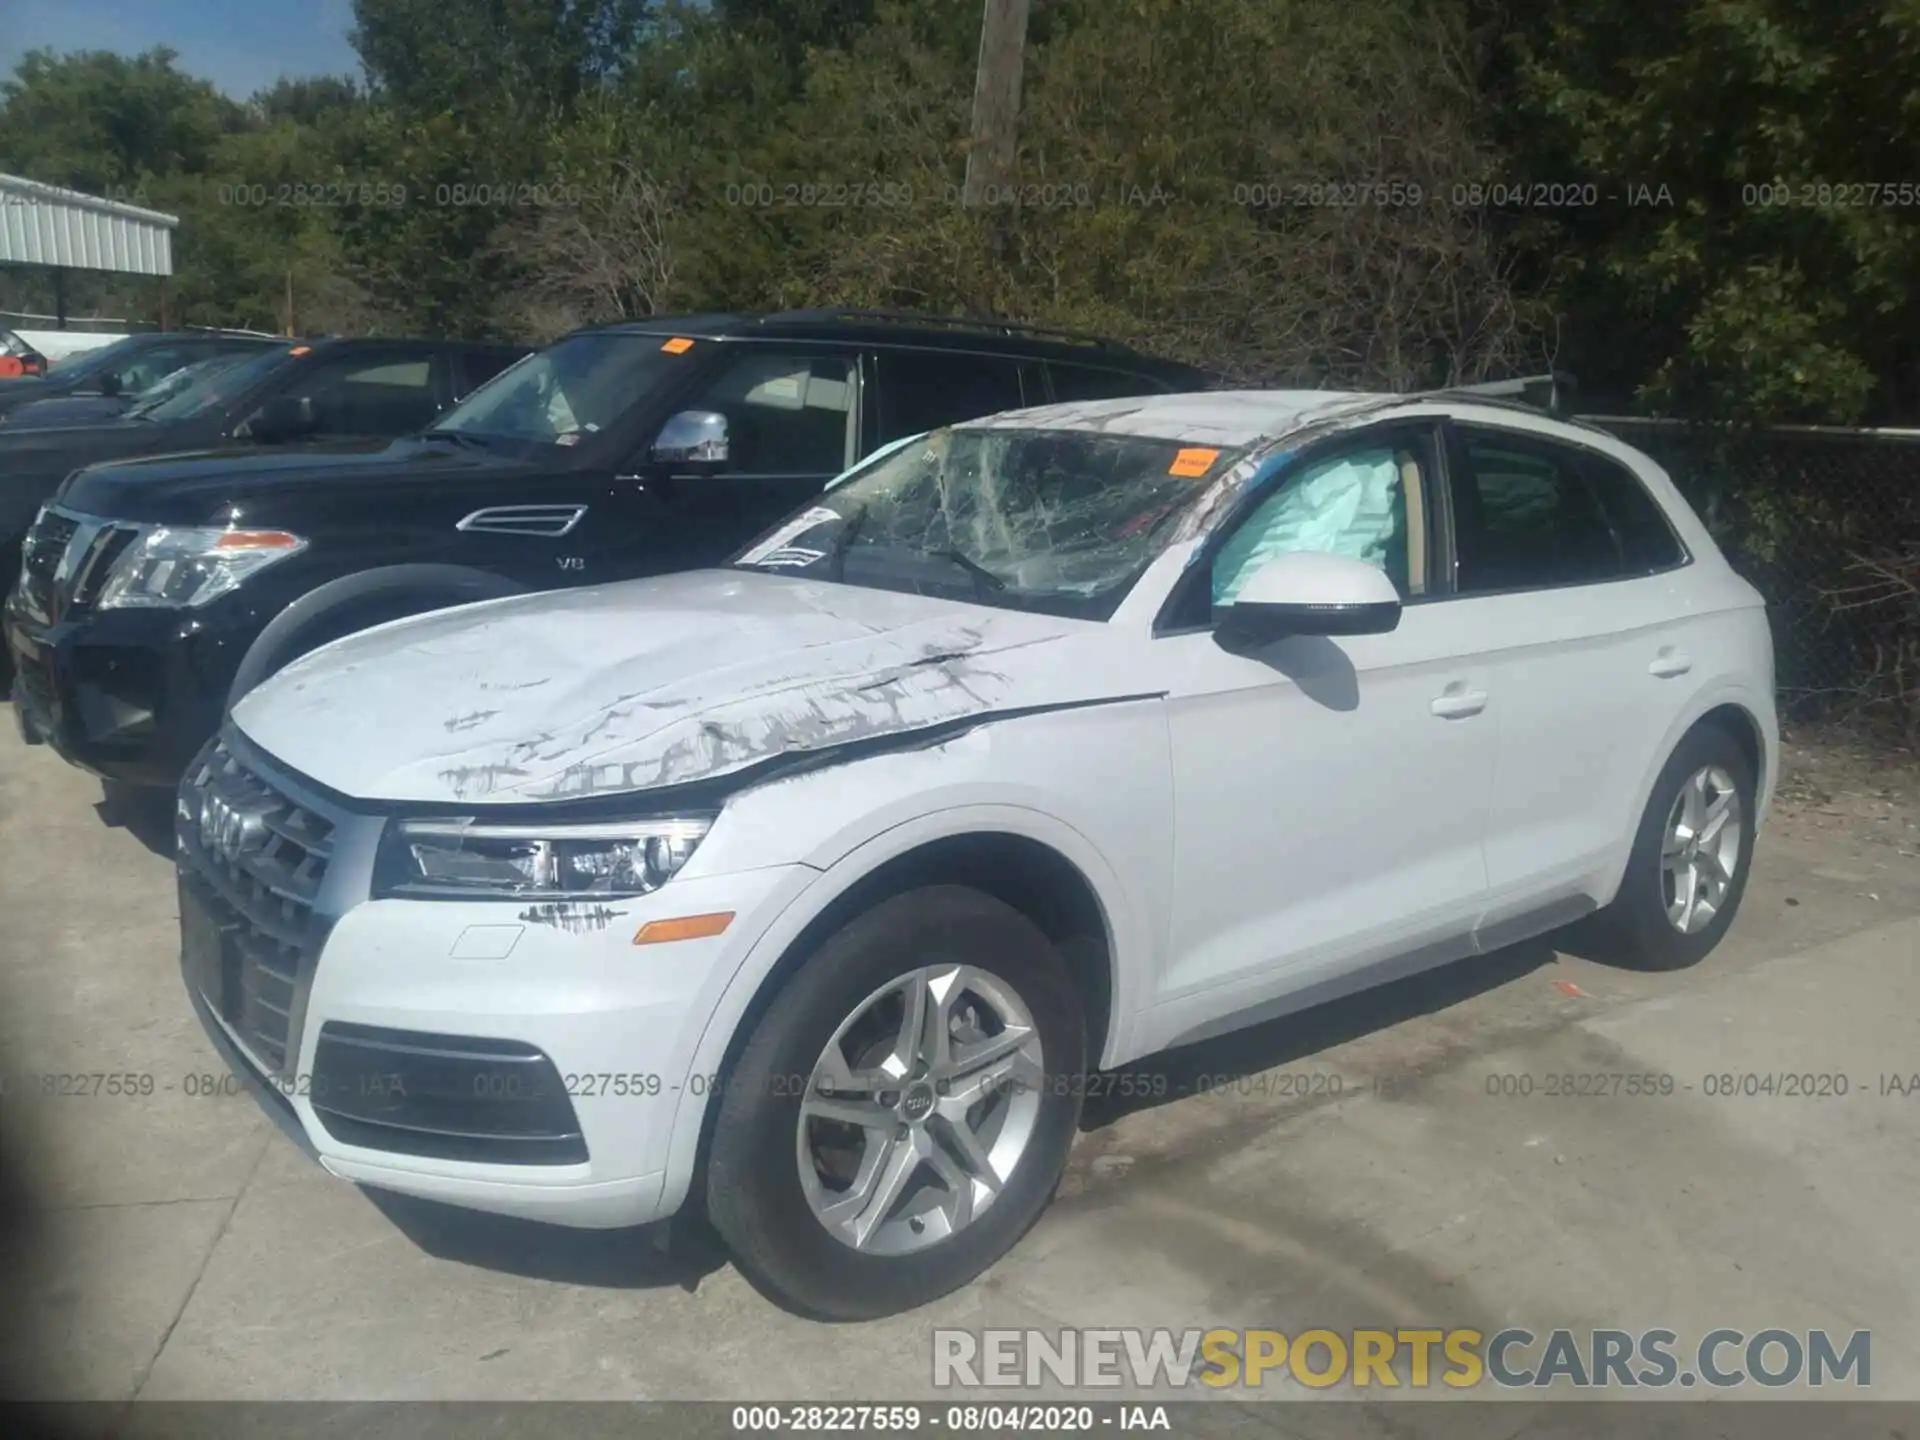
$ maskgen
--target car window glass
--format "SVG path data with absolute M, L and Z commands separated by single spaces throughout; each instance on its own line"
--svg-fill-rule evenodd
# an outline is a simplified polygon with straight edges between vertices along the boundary
M 1619 538 L 1627 571 L 1647 574 L 1677 565 L 1686 557 L 1667 517 L 1642 482 L 1624 466 L 1593 453 L 1582 455 L 1582 466 Z
M 379 385 L 424 386 L 429 383 L 430 360 L 422 359 L 401 361 L 352 372 L 350 382 L 360 385 Z
M 385 356 L 322 362 L 301 375 L 286 393 L 309 402 L 313 421 L 313 436 L 399 435 L 431 423 L 438 408 L 430 378 L 431 367 L 429 359 Z
M 1116 398 L 1160 392 L 1163 388 L 1142 376 L 1085 366 L 1049 362 L 1054 401 L 1063 402 Z
M 665 388 L 678 385 L 689 366 L 707 353 L 690 342 L 663 344 L 659 335 L 592 330 L 569 337 L 503 368 L 435 422 L 435 429 L 482 438 L 497 437 L 528 444 L 574 446 L 615 427 L 621 418 Z
M 1421 463 L 1412 449 L 1385 442 L 1312 461 L 1281 483 L 1227 539 L 1212 562 L 1212 598 L 1215 606 L 1231 604 L 1248 579 L 1263 565 L 1280 554 L 1304 551 L 1342 555 L 1374 565 L 1386 573 L 1404 598 L 1424 590 L 1424 566 L 1413 566 L 1417 545 L 1410 545 L 1409 495 L 1415 508 L 1421 505 Z
M 120 380 L 121 393 L 130 394 L 146 389 L 184 366 L 197 357 L 187 346 L 161 346 L 144 351 L 114 369 Z
M 475 349 L 461 351 L 461 368 L 463 373 L 464 393 L 469 393 L 499 373 L 519 357 L 509 350 L 497 348 Z
M 1625 571 L 1620 542 L 1583 469 L 1580 455 L 1571 449 L 1483 432 L 1465 431 L 1462 437 L 1467 473 L 1455 487 L 1459 592 L 1465 594 L 1597 582 L 1619 577 Z
M 1208 491 L 1203 479 L 1230 470 L 1239 453 L 1154 437 L 1003 427 L 942 429 L 886 449 L 741 552 L 732 563 L 848 584 L 972 598 L 978 603 L 1105 619 L 1166 543 L 1179 517 Z
M 979 355 L 887 350 L 878 356 L 880 440 L 884 441 L 1017 408 L 1028 402 L 1023 398 L 1018 362 Z
M 145 346 L 141 337 L 131 336 L 94 349 L 81 351 L 55 363 L 53 367 L 64 378 L 77 382 L 93 380 L 109 371 L 114 371 L 135 357 Z
M 143 414 L 214 375 L 239 363 L 240 355 L 236 353 L 224 353 L 190 363 L 172 372 L 135 396 L 128 414 Z
M 224 410 L 256 387 L 283 366 L 298 366 L 300 362 L 292 349 L 276 346 L 262 353 L 249 356 L 192 382 L 183 389 L 144 412 L 147 419 L 163 423 L 201 418 Z
M 856 459 L 857 439 L 854 426 L 855 375 L 851 356 L 809 356 L 743 347 L 743 354 L 682 402 L 680 410 L 718 411 L 728 421 L 729 472 L 752 474 L 838 474 Z

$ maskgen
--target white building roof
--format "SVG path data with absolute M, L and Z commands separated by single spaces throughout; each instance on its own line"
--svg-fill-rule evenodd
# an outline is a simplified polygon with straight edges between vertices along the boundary
M 23 263 L 160 276 L 173 273 L 171 239 L 178 217 L 0 173 L 0 263 Z

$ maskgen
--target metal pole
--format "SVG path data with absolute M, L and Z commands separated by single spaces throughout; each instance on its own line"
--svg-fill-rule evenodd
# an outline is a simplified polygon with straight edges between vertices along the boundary
M 980 205 L 994 189 L 1011 185 L 1016 163 L 1024 54 L 1030 0 L 985 0 L 972 118 L 972 131 L 962 203 L 970 207 Z

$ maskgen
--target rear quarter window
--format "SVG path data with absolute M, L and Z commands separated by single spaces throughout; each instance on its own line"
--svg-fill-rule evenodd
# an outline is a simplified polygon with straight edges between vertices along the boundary
M 1583 461 L 1587 476 L 1620 541 L 1623 561 L 1628 570 L 1649 573 L 1674 567 L 1686 560 L 1685 552 L 1665 512 L 1638 476 L 1624 465 L 1597 454 L 1588 453 Z

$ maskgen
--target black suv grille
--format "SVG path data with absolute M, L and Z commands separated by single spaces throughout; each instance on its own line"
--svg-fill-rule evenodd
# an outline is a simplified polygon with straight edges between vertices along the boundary
M 42 617 L 50 617 L 53 606 L 54 579 L 62 558 L 78 527 L 76 519 L 62 512 L 49 509 L 42 511 L 28 533 L 23 545 L 20 581 L 22 596 Z
M 140 533 L 139 526 L 106 522 L 49 507 L 42 511 L 23 543 L 21 584 L 22 596 L 31 612 L 44 622 L 58 621 L 68 609 L 89 605 L 96 599 L 112 570 L 113 564 Z
M 205 996 L 260 1061 L 281 1073 L 289 1068 L 298 1039 L 292 1027 L 328 927 L 314 909 L 331 855 L 334 823 L 277 790 L 269 780 L 251 771 L 218 740 L 199 758 L 183 785 L 175 824 L 180 876 L 227 937 L 228 955 L 217 992 Z

